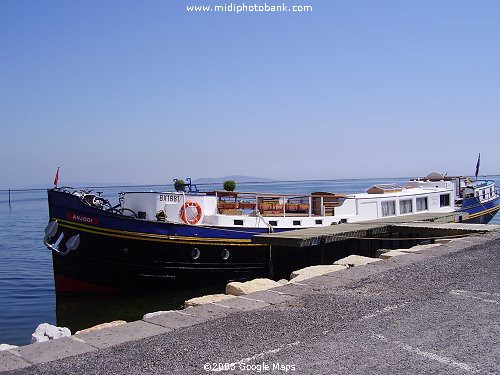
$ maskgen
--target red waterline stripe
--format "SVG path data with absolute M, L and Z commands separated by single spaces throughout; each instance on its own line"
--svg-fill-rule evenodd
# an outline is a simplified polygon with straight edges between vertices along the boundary
M 120 289 L 112 287 L 95 284 L 81 281 L 69 278 L 59 275 L 54 275 L 56 291 L 58 293 L 94 293 L 98 292 L 100 293 L 119 292 Z

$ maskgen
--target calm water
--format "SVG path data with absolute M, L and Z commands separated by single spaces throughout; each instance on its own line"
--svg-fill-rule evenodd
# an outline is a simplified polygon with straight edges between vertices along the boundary
M 107 321 L 122 319 L 129 321 L 141 318 L 144 313 L 155 311 L 180 308 L 186 299 L 210 293 L 223 292 L 225 286 L 216 286 L 193 289 L 134 294 L 111 296 L 76 297 L 56 298 L 55 294 L 50 253 L 42 243 L 44 229 L 48 219 L 46 191 L 11 192 L 11 209 L 8 204 L 8 193 L 0 191 L 0 343 L 22 345 L 30 342 L 31 334 L 39 323 L 45 322 L 68 327 L 74 331 Z M 292 193 L 310 193 L 314 191 L 328 191 L 342 193 L 362 192 L 375 183 L 406 183 L 405 179 L 379 179 L 320 181 L 280 182 L 249 184 L 238 184 L 238 190 Z M 159 188 L 155 187 L 134 188 L 103 188 L 95 190 L 103 191 L 103 195 L 112 199 L 112 203 L 117 203 L 117 194 L 122 190 L 168 190 L 172 187 Z M 220 185 L 205 185 L 199 186 L 201 190 L 220 189 Z M 500 216 L 496 215 L 491 224 L 500 224 Z M 500 185 L 500 177 L 496 175 L 493 179 Z

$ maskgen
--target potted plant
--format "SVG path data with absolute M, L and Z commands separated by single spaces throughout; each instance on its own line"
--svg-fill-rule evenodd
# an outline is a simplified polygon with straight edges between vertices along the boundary
M 224 180 L 223 186 L 224 190 L 231 192 L 235 190 L 236 184 L 237 183 L 233 180 L 226 180 L 225 182 Z
M 176 191 L 181 192 L 185 191 L 185 184 L 184 180 L 180 179 L 174 179 L 174 187 Z

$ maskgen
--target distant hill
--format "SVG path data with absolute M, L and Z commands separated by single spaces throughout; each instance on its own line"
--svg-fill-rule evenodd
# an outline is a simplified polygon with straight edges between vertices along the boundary
M 199 178 L 192 182 L 199 184 L 209 184 L 222 183 L 227 180 L 233 180 L 238 183 L 259 182 L 270 182 L 275 180 L 267 178 L 259 177 L 248 176 L 234 175 L 229 176 L 209 178 Z

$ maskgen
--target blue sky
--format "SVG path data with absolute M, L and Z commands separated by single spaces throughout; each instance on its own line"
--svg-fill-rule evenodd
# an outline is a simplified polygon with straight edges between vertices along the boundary
M 312 5 L 312 13 L 189 13 L 187 5 L 222 5 L 231 3 L 217 0 L 125 1 L 49 1 L 1 0 L 0 5 L 0 149 L 0 189 L 51 182 L 57 166 L 61 165 L 61 181 L 169 183 L 173 177 L 212 177 L 235 174 L 284 179 L 317 179 L 415 176 L 435 170 L 455 174 L 473 174 L 478 151 L 481 152 L 482 174 L 500 174 L 498 144 L 500 129 L 500 1 L 424 1 L 285 1 L 286 5 Z M 266 4 L 283 3 L 270 0 Z

